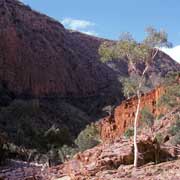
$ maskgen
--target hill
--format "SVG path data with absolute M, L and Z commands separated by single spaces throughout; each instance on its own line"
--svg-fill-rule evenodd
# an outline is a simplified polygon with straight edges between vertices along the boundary
M 38 137 L 44 137 L 45 132 L 52 128 L 56 128 L 63 131 L 67 129 L 69 140 L 74 140 L 83 129 L 91 122 L 96 121 L 108 114 L 104 108 L 109 107 L 110 112 L 116 104 L 121 102 L 124 98 L 123 94 L 121 90 L 122 86 L 118 79 L 125 76 L 134 76 L 131 72 L 131 67 L 125 60 L 122 62 L 111 62 L 107 64 L 102 64 L 99 60 L 98 48 L 105 39 L 95 37 L 65 29 L 61 23 L 47 16 L 32 10 L 31 8 L 16 0 L 0 0 L 0 109 L 0 130 L 7 135 L 9 141 L 19 146 L 24 146 L 27 148 L 40 148 L 41 143 L 48 144 Z M 159 83 L 158 79 L 164 76 L 169 72 L 180 70 L 180 65 L 164 53 L 160 51 L 156 57 L 147 77 L 152 81 L 152 87 Z M 141 71 L 141 65 L 136 67 Z
M 21 95 L 23 94 L 37 96 L 51 95 L 55 94 L 64 97 L 82 97 L 98 95 L 107 89 L 112 89 L 112 82 L 116 82 L 116 74 L 115 72 L 127 74 L 129 69 L 126 63 L 119 65 L 115 69 L 104 65 L 98 61 L 99 57 L 98 52 L 99 45 L 105 40 L 91 36 L 90 36 L 77 32 L 66 30 L 61 23 L 55 20 L 30 9 L 30 8 L 15 0 L 0 0 L 0 11 L 1 15 L 0 20 L 0 55 L 1 53 L 0 62 L 1 64 L 0 79 L 7 87 L 15 93 Z M 168 56 L 161 52 L 158 55 L 150 74 L 155 76 L 158 74 L 163 75 L 169 71 L 175 71 L 180 68 L 180 66 L 176 63 Z

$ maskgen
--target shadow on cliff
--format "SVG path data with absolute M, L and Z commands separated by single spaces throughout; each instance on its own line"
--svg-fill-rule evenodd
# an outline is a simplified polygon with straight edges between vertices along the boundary
M 103 117 L 107 116 L 112 110 L 114 106 L 120 102 L 123 98 L 121 91 L 121 84 L 117 80 L 112 81 L 110 85 L 103 89 L 99 90 L 99 94 L 80 97 L 76 97 L 70 96 L 63 97 L 57 94 L 50 94 L 45 96 L 39 97 L 33 96 L 29 90 L 25 91 L 20 94 L 16 94 L 9 90 L 8 85 L 5 81 L 1 82 L 0 95 L 0 130 L 8 136 L 9 141 L 19 146 L 23 146 L 26 148 L 40 148 L 42 142 L 41 138 L 44 133 L 54 126 L 60 129 L 67 129 L 71 142 L 76 139 L 76 138 L 81 131 L 85 129 L 87 125 L 98 120 Z

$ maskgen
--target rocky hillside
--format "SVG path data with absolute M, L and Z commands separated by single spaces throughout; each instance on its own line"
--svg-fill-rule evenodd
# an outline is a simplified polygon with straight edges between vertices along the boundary
M 40 129 L 43 133 L 54 125 L 58 128 L 62 128 L 66 127 L 71 134 L 71 138 L 75 138 L 85 126 L 103 115 L 102 108 L 106 105 L 112 105 L 116 102 L 121 100 L 123 96 L 120 90 L 121 84 L 116 80 L 116 76 L 110 68 L 98 61 L 98 48 L 103 39 L 90 36 L 77 32 L 70 31 L 65 29 L 62 24 L 47 16 L 34 11 L 30 7 L 23 5 L 20 1 L 14 0 L 0 0 L 0 109 L 0 131 L 7 134 L 11 142 L 17 143 L 17 134 L 23 133 L 24 140 L 19 142 L 18 145 L 27 144 L 26 138 L 31 139 L 32 134 L 38 134 Z M 36 141 L 38 138 L 32 138 Z
M 87 96 L 99 94 L 101 90 L 110 86 L 113 77 L 110 77 L 111 72 L 108 68 L 97 61 L 98 57 L 98 48 L 102 40 L 98 38 L 67 30 L 58 22 L 46 16 L 31 10 L 30 8 L 15 0 L 1 0 L 0 3 L 0 52 L 0 65 L 1 63 L 0 80 L 2 81 L 13 91 L 18 94 L 24 93 L 39 96 L 57 94 L 61 96 Z
M 120 105 L 116 107 L 114 111 L 110 116 L 105 118 L 100 121 L 101 133 L 101 137 L 103 140 L 112 139 L 118 136 L 121 136 L 128 128 L 132 127 L 133 123 L 133 119 L 134 119 L 137 106 L 137 97 L 134 97 L 127 100 L 122 101 Z M 165 90 L 163 87 L 159 87 L 151 91 L 146 94 L 143 94 L 142 99 L 141 97 L 140 111 L 146 106 L 148 106 L 150 112 L 156 116 L 156 117 L 161 114 L 163 110 L 160 110 L 157 105 L 158 103 L 158 101 L 163 94 Z
M 150 120 L 149 116 L 157 120 L 158 119 L 169 111 L 172 107 L 168 105 L 166 105 L 170 102 L 174 102 L 173 101 L 177 103 L 178 104 L 174 105 L 179 107 L 179 97 L 180 79 L 179 74 L 177 77 L 173 77 L 174 84 L 168 85 L 162 85 L 147 93 L 142 94 L 141 98 L 140 107 L 140 112 L 138 117 L 140 120 L 138 124 L 140 127 L 144 124 L 141 122 L 142 118 L 142 112 L 145 110 L 149 115 L 145 117 Z M 122 136 L 128 129 L 132 128 L 134 120 L 138 102 L 138 97 L 134 96 L 129 99 L 122 101 L 114 110 L 108 117 L 102 119 L 99 122 L 100 129 L 101 139 L 105 141 L 106 140 L 113 139 L 118 136 Z M 166 99 L 167 97 L 167 100 L 163 100 L 167 104 L 162 105 L 161 104 L 162 99 Z M 168 81 L 168 79 L 165 80 Z
M 164 116 L 162 120 L 156 122 L 153 127 L 154 131 L 147 130 L 147 128 L 143 128 L 141 132 L 138 136 L 138 143 L 139 151 L 140 155 L 139 162 L 141 166 L 137 169 L 134 169 L 132 165 L 133 161 L 133 138 L 128 139 L 123 136 L 114 138 L 113 140 L 105 142 L 93 148 L 81 153 L 76 154 L 73 159 L 68 161 L 61 165 L 49 168 L 45 166 L 23 165 L 22 163 L 20 167 L 5 168 L 3 171 L 0 171 L 0 177 L 7 179 L 39 179 L 46 180 L 50 179 L 57 180 L 107 180 L 111 179 L 134 180 L 134 179 L 141 180 L 145 179 L 150 180 L 161 180 L 168 179 L 166 180 L 180 179 L 179 169 L 180 161 L 178 158 L 180 155 L 180 145 L 175 146 L 171 144 L 173 136 L 169 131 L 176 121 L 176 116 L 180 117 L 180 111 L 179 107 L 174 109 L 168 114 Z M 161 137 L 156 134 L 160 132 L 162 136 L 160 141 L 159 137 Z
M 0 62 L 1 66 L 0 75 L 0 80 L 11 90 L 17 94 L 22 94 L 40 96 L 57 94 L 64 97 L 84 97 L 98 95 L 109 90 L 112 90 L 114 82 L 118 88 L 116 81 L 116 73 L 123 75 L 127 75 L 129 69 L 127 64 L 120 63 L 118 66 L 111 64 L 108 66 L 102 64 L 98 61 L 99 57 L 98 52 L 99 45 L 105 40 L 76 32 L 70 31 L 65 29 L 62 24 L 46 16 L 32 10 L 16 0 L 0 0 L 0 53 Z M 175 71 L 180 69 L 180 65 L 178 65 L 168 56 L 161 52 L 157 57 L 151 69 L 150 75 L 154 77 L 165 74 L 169 71 Z
M 104 64 L 99 61 L 98 49 L 101 43 L 106 40 L 65 29 L 61 23 L 47 16 L 32 10 L 31 8 L 16 0 L 0 0 L 0 131 L 6 136 L 9 141 L 19 146 L 24 146 L 27 148 L 42 148 L 47 150 L 48 143 L 44 137 L 45 132 L 54 127 L 66 134 L 71 143 L 86 126 L 86 125 L 108 115 L 104 107 L 110 107 L 107 112 L 111 112 L 113 106 L 120 103 L 124 98 L 121 90 L 122 86 L 118 79 L 125 76 L 132 75 L 131 67 L 125 60 L 120 62 L 112 62 Z M 155 59 L 154 63 L 151 67 L 147 78 L 150 78 L 154 85 L 156 85 L 160 76 L 164 76 L 167 72 L 180 70 L 180 65 L 164 53 L 159 52 Z M 64 134 L 61 134 L 62 145 L 66 143 Z M 143 65 L 136 67 L 140 72 Z

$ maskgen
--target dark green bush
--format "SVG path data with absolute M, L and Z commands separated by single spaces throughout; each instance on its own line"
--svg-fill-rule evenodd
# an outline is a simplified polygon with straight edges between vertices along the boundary
M 89 125 L 80 133 L 75 141 L 75 142 L 78 147 L 80 151 L 84 151 L 85 150 L 93 147 L 99 144 L 100 142 L 99 130 L 95 124 L 90 124 L 92 125 Z
M 124 136 L 128 139 L 133 136 L 134 136 L 134 129 L 132 128 L 130 128 L 126 130 L 124 134 Z
M 68 128 L 64 127 L 60 128 L 56 128 L 53 124 L 53 126 L 45 132 L 44 136 L 50 147 L 53 146 L 57 147 L 58 148 L 64 145 L 64 144 L 68 144 L 71 145 L 72 143 L 72 141 Z
M 63 145 L 59 150 L 59 157 L 62 162 L 63 162 L 68 159 L 71 159 L 75 154 L 79 152 L 79 150 L 77 146 L 73 146 Z

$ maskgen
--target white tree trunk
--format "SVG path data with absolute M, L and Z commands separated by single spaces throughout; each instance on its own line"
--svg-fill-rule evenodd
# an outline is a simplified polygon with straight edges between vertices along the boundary
M 140 109 L 141 97 L 141 90 L 144 79 L 144 77 L 149 68 L 149 64 L 147 63 L 143 72 L 141 76 L 141 79 L 138 86 L 137 93 L 138 102 L 136 110 L 136 112 L 134 120 L 134 167 L 136 168 L 138 165 L 138 154 L 139 156 L 137 141 L 137 132 L 138 118 Z M 154 53 L 153 51 L 153 55 L 151 56 L 151 60 L 152 62 L 158 53 L 160 51 L 157 49 L 156 48 Z M 135 68 L 135 66 L 132 67 Z
M 141 89 L 143 82 L 145 73 L 146 73 L 149 67 L 149 65 L 146 65 L 146 66 L 142 74 L 141 79 L 139 83 L 139 85 L 137 91 L 138 104 L 137 105 L 135 117 L 134 122 L 134 167 L 136 168 L 138 165 L 138 157 L 139 151 L 138 153 L 137 138 L 137 132 L 138 118 L 140 109 L 141 97 Z
M 134 167 L 136 168 L 138 164 L 138 153 L 137 138 L 137 127 L 138 123 L 137 125 L 138 121 L 138 117 L 140 108 L 141 98 L 139 91 L 138 94 L 138 102 L 135 116 L 134 123 Z

